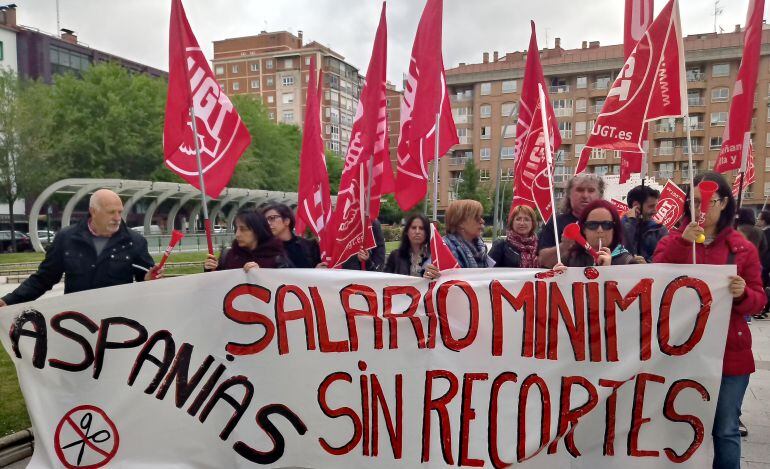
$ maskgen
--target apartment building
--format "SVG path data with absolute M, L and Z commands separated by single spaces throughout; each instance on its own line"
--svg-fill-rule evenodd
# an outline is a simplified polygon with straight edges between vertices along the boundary
M 452 103 L 452 109 L 460 141 L 440 163 L 440 209 L 453 199 L 466 162 L 473 158 L 479 168 L 481 180 L 493 185 L 498 177 L 497 169 L 499 160 L 501 182 L 509 184 L 513 181 L 516 109 L 520 97 L 526 57 L 525 51 L 502 54 L 484 52 L 480 63 L 470 64 L 462 63 L 446 72 Z M 733 85 L 736 79 L 743 49 L 743 35 L 737 25 L 734 32 L 691 35 L 684 39 L 689 111 L 689 118 L 660 120 L 650 126 L 648 158 L 649 174 L 663 184 L 670 178 L 677 183 L 688 182 L 687 128 L 691 133 L 696 173 L 712 169 L 718 155 L 727 118 Z M 549 93 L 559 124 L 563 144 L 555 154 L 555 196 L 562 199 L 567 179 L 574 173 L 574 168 L 608 92 L 624 61 L 622 45 L 601 46 L 598 42 L 583 42 L 581 49 L 562 49 L 558 37 L 554 47 L 541 50 L 540 54 Z M 744 194 L 745 205 L 761 206 L 770 194 L 770 161 L 767 157 L 770 139 L 770 31 L 766 28 L 762 36 L 761 64 L 754 104 L 752 136 L 756 154 L 756 182 L 747 188 Z M 591 156 L 588 170 L 601 175 L 619 173 L 620 159 L 614 152 L 595 150 Z M 731 181 L 736 175 L 727 174 Z
M 311 57 L 315 57 L 317 66 L 323 71 L 322 128 L 326 148 L 342 155 L 346 153 L 361 86 L 363 82 L 357 68 L 347 63 L 342 55 L 314 41 L 303 45 L 303 34 L 300 30 L 296 35 L 286 31 L 269 32 L 263 31 L 258 35 L 214 41 L 213 69 L 218 82 L 229 95 L 247 94 L 261 99 L 268 111 L 269 117 L 277 122 L 302 126 L 304 121 L 305 104 Z

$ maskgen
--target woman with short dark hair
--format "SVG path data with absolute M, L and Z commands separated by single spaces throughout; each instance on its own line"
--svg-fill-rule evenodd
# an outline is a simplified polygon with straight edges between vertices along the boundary
M 494 267 L 511 268 L 538 268 L 537 249 L 538 238 L 535 233 L 537 226 L 537 215 L 531 207 L 524 205 L 518 205 L 511 210 L 508 221 L 506 237 L 495 241 L 488 255 L 495 261 Z
M 733 298 L 723 362 L 722 378 L 712 433 L 714 445 L 714 468 L 740 468 L 741 437 L 739 427 L 740 409 L 750 376 L 755 370 L 755 366 L 751 346 L 751 332 L 744 316 L 762 309 L 766 301 L 761 278 L 761 268 L 756 247 L 733 228 L 736 209 L 736 203 L 730 186 L 721 174 L 714 172 L 707 172 L 695 177 L 695 186 L 703 181 L 717 182 L 718 188 L 711 201 L 702 227 L 695 222 L 690 222 L 688 213 L 682 223 L 659 242 L 653 258 L 656 263 L 693 264 L 693 244 L 701 235 L 705 236 L 705 242 L 696 244 L 695 263 L 720 265 L 733 264 L 737 266 L 737 275 L 729 276 L 728 289 Z M 695 208 L 701 206 L 701 194 L 696 186 L 693 195 L 688 192 L 686 208 L 690 206 L 689 201 L 693 196 Z
M 412 214 L 407 218 L 403 228 L 399 247 L 389 254 L 384 271 L 390 273 L 420 277 L 424 275 L 426 266 L 430 259 L 430 225 L 428 220 L 423 214 Z
M 222 253 L 218 262 L 214 255 L 209 255 L 204 265 L 205 271 L 235 269 L 242 268 L 247 271 L 253 268 L 283 268 L 292 266 L 285 253 L 282 242 L 273 235 L 265 218 L 260 212 L 252 209 L 243 209 L 235 216 L 235 238 L 231 247 Z

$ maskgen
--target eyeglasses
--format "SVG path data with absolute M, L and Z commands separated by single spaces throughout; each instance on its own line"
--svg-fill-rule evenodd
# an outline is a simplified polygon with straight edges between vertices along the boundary
M 584 225 L 584 229 L 592 231 L 596 231 L 601 227 L 604 231 L 608 231 L 614 228 L 614 223 L 611 221 L 586 221 Z
M 283 218 L 281 215 L 272 215 L 267 217 L 266 218 L 267 222 L 272 224 L 272 223 Z
M 722 200 L 722 198 L 712 198 L 710 201 L 710 207 L 712 207 Z M 701 206 L 701 200 L 699 199 L 694 199 L 694 204 L 697 209 Z

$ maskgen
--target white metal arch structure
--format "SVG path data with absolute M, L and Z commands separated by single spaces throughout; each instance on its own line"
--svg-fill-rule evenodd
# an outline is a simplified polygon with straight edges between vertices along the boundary
M 125 213 L 142 198 L 154 199 L 145 215 L 144 221 L 146 227 L 160 204 L 167 199 L 176 200 L 170 212 L 167 225 L 171 231 L 178 210 L 187 203 L 200 195 L 200 191 L 189 184 L 132 180 L 71 178 L 58 181 L 43 190 L 32 205 L 29 215 L 29 228 L 31 241 L 34 249 L 39 252 L 44 252 L 43 247 L 37 235 L 38 227 L 38 220 L 43 208 L 53 195 L 71 194 L 66 204 L 62 220 L 64 226 L 70 224 L 71 215 L 77 205 L 83 198 L 101 188 L 109 188 L 124 198 L 129 197 L 124 208 Z M 221 200 L 220 209 L 233 200 L 246 202 L 252 200 L 258 203 L 264 200 L 281 200 L 288 204 L 297 205 L 297 193 L 239 188 L 229 188 L 222 192 L 222 198 L 209 201 Z M 194 216 L 200 212 L 200 202 L 190 215 L 190 228 L 194 227 Z

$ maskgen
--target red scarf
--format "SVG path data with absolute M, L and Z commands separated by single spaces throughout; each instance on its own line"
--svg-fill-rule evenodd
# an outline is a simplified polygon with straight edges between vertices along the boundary
M 533 235 L 526 237 L 520 235 L 511 230 L 507 231 L 507 242 L 509 243 L 520 253 L 521 261 L 520 268 L 540 268 L 537 258 L 537 236 Z

